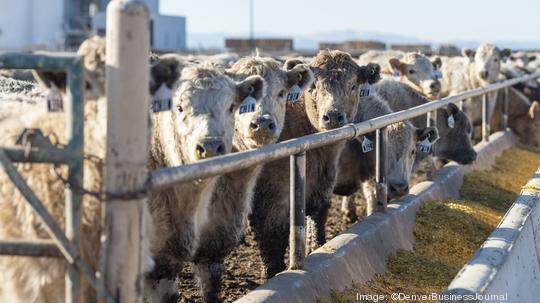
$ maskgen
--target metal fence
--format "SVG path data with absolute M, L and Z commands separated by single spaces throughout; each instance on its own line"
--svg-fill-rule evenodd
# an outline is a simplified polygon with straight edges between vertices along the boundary
M 62 257 L 69 263 L 66 275 L 66 302 L 77 302 L 80 295 L 80 284 L 81 274 L 96 288 L 104 301 L 115 302 L 112 296 L 98 280 L 95 273 L 81 257 L 79 248 L 80 236 L 81 193 L 71 189 L 82 184 L 83 176 L 83 115 L 84 73 L 81 57 L 66 55 L 56 56 L 44 55 L 0 54 L 0 69 L 33 69 L 66 70 L 68 87 L 66 110 L 68 144 L 66 148 L 46 147 L 0 147 L 0 163 L 9 177 L 18 188 L 45 225 L 52 240 L 26 241 L 0 241 L 0 255 L 10 255 L 40 257 Z M 500 82 L 481 88 L 476 89 L 356 124 L 352 124 L 333 130 L 293 139 L 250 151 L 235 153 L 176 167 L 157 169 L 149 173 L 144 187 L 134 191 L 141 193 L 164 189 L 178 184 L 231 172 L 266 163 L 290 156 L 290 269 L 302 269 L 305 255 L 305 214 L 306 152 L 312 149 L 334 144 L 340 141 L 352 139 L 370 132 L 376 131 L 376 174 L 378 211 L 386 211 L 386 187 L 385 148 L 387 136 L 386 127 L 394 123 L 407 120 L 422 115 L 429 115 L 434 111 L 450 103 L 457 103 L 467 99 L 482 96 L 482 137 L 484 141 L 489 140 L 488 101 L 487 94 L 504 89 L 502 112 L 502 126 L 506 130 L 508 105 L 508 88 L 515 84 L 540 77 L 540 73 Z M 72 187 L 66 188 L 66 227 L 64 231 L 59 227 L 53 218 L 13 165 L 14 162 L 53 163 L 66 164 L 68 168 L 68 179 Z

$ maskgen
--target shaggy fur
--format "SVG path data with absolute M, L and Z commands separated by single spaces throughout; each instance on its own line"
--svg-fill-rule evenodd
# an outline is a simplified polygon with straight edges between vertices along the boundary
M 384 78 L 389 78 L 395 75 L 399 75 L 399 80 L 409 85 L 417 91 L 430 99 L 437 99 L 440 91 L 440 83 L 434 72 L 442 67 L 440 58 L 436 57 L 432 61 L 423 54 L 411 52 L 407 53 L 399 51 L 369 51 L 360 56 L 358 60 L 359 64 L 367 64 L 371 62 L 377 63 L 381 65 L 381 72 Z
M 222 70 L 211 64 L 205 64 L 183 68 L 181 72 L 177 70 L 182 68 L 182 63 L 172 64 L 169 56 L 165 60 L 154 62 L 152 69 L 153 83 L 172 85 L 173 93 L 173 110 L 152 114 L 152 121 L 154 127 L 150 152 L 149 165 L 151 169 L 178 166 L 222 153 L 231 152 L 234 126 L 234 113 L 244 98 L 250 95 L 259 100 L 264 92 L 264 80 L 257 76 L 250 77 L 240 83 L 236 83 L 224 74 Z M 151 251 L 157 259 L 157 265 L 154 271 L 147 276 L 148 284 L 152 288 L 147 289 L 147 299 L 153 302 L 158 302 L 179 292 L 177 287 L 170 278 L 174 271 L 183 262 L 188 261 L 198 246 L 201 231 L 208 217 L 208 207 L 217 177 L 213 177 L 177 185 L 167 189 L 154 192 L 149 202 L 150 209 L 155 225 L 155 233 L 152 238 Z M 203 153 L 199 147 L 209 140 L 223 144 L 222 152 Z
M 251 210 L 251 203 L 254 186 L 262 166 L 260 165 L 220 176 L 210 203 L 208 224 L 202 226 L 200 245 L 194 255 L 195 270 L 203 298 L 205 302 L 221 302 L 219 297 L 221 276 L 224 267 L 223 260 L 238 244 L 243 235 L 248 214 Z M 233 144 L 233 152 L 248 150 L 277 142 L 285 121 L 285 112 L 287 91 L 293 86 L 298 84 L 302 90 L 310 86 L 313 78 L 311 70 L 306 65 L 300 65 L 289 71 L 285 71 L 278 62 L 270 58 L 252 57 L 246 57 L 235 63 L 228 72 L 237 80 L 242 80 L 249 76 L 256 75 L 262 76 L 267 84 L 266 92 L 258 104 L 254 113 L 235 114 L 235 128 Z
M 459 93 L 464 91 L 486 86 L 498 80 L 500 72 L 501 61 L 511 53 L 508 49 L 501 50 L 494 45 L 489 43 L 484 43 L 475 51 L 467 49 L 463 50 L 466 57 L 443 58 L 443 64 L 442 68 L 443 76 L 442 80 L 441 97 Z M 464 111 L 467 115 L 475 128 L 473 137 L 478 139 L 480 135 L 478 127 L 481 125 L 481 97 L 477 97 L 464 102 Z M 497 96 L 497 92 L 488 94 L 488 118 L 492 115 Z
M 333 193 L 343 196 L 342 210 L 345 214 L 346 218 L 352 221 L 356 221 L 356 214 L 353 200 L 348 197 L 363 187 L 363 195 L 367 202 L 367 214 L 369 215 L 374 212 L 376 205 L 375 191 L 366 189 L 375 189 L 375 150 L 366 153 L 362 152 L 362 140 L 366 137 L 375 144 L 375 133 L 370 133 L 347 142 L 339 160 L 339 172 Z M 416 143 L 427 138 L 434 143 L 439 138 L 436 128 L 415 129 L 409 121 L 395 123 L 387 127 L 387 180 L 389 191 L 388 199 L 396 199 L 408 193 L 409 181 L 416 155 Z M 385 101 L 375 94 L 360 99 L 358 111 L 353 123 L 358 123 L 388 114 L 393 112 Z M 371 184 L 363 186 L 363 183 Z
M 454 105 L 450 104 L 446 109 L 441 109 L 437 110 L 436 119 L 436 124 L 440 138 L 433 146 L 432 154 L 436 157 L 447 160 L 452 160 L 462 164 L 469 164 L 477 157 L 470 139 L 471 126 L 465 114 Z M 408 86 L 396 81 L 388 80 L 384 80 L 374 85 L 375 91 L 384 99 L 388 101 L 392 109 L 396 111 L 404 110 L 413 107 L 429 102 L 429 100 L 419 94 Z M 425 127 L 427 123 L 425 116 L 420 116 L 410 120 L 417 127 Z M 415 167 L 428 155 L 419 151 Z M 450 128 L 447 121 L 451 114 L 456 122 L 454 128 Z
M 346 52 L 334 51 L 321 51 L 310 64 L 315 76 L 315 81 L 311 88 L 297 102 L 288 104 L 284 128 L 279 139 L 281 141 L 311 134 L 331 128 L 341 126 L 351 120 L 356 113 L 358 101 L 358 85 L 366 82 L 373 83 L 379 79 L 379 66 L 375 65 L 359 67 Z M 253 203 L 253 211 L 250 222 L 260 249 L 265 268 L 266 277 L 270 278 L 285 268 L 284 255 L 287 245 L 289 226 L 289 159 L 283 159 L 264 165 L 255 189 Z M 306 213 L 317 223 L 317 241 L 320 246 L 325 242 L 324 226 L 326 221 L 332 191 L 335 181 L 337 160 L 345 143 L 340 143 L 335 145 L 306 151 Z M 324 116 L 332 112 L 343 115 L 343 120 L 339 123 L 325 123 Z

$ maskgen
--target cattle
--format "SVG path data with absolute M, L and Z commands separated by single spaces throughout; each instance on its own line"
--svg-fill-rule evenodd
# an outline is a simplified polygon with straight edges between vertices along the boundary
M 462 164 L 470 164 L 475 160 L 477 155 L 470 138 L 471 130 L 471 125 L 466 115 L 454 104 L 450 104 L 445 108 L 441 108 L 436 111 L 435 124 L 439 133 L 440 138 L 433 146 L 431 153 L 434 157 L 446 160 L 452 160 Z M 397 81 L 389 80 L 383 80 L 373 86 L 374 90 L 384 99 L 388 101 L 391 108 L 395 111 L 403 110 L 429 102 L 431 101 L 419 94 L 408 86 Z M 411 119 L 411 121 L 415 127 L 426 127 L 427 121 L 424 115 Z M 421 161 L 426 158 L 429 154 L 418 152 L 415 167 L 418 167 Z
M 442 86 L 441 91 L 441 97 L 456 94 L 464 91 L 486 86 L 498 80 L 499 80 L 501 61 L 510 56 L 510 49 L 500 49 L 493 44 L 489 43 L 484 43 L 478 47 L 476 51 L 469 49 L 463 49 L 464 57 L 443 58 L 442 72 L 443 76 L 441 82 Z M 480 97 L 476 97 L 464 102 L 463 110 L 467 115 L 475 128 L 473 136 L 474 140 L 479 140 L 482 112 Z M 488 118 L 492 115 L 497 96 L 496 92 L 488 94 Z
M 239 82 L 234 81 L 226 75 L 224 70 L 211 63 L 187 66 L 174 55 L 164 55 L 153 62 L 151 69 L 152 80 L 151 90 L 154 94 L 161 90 L 171 89 L 172 109 L 152 114 L 152 140 L 150 145 L 149 168 L 153 169 L 177 166 L 229 153 L 232 148 L 234 125 L 234 114 L 245 100 L 260 100 L 265 89 L 264 79 L 259 76 L 251 76 Z M 156 268 L 147 275 L 147 299 L 153 302 L 160 302 L 178 293 L 177 285 L 170 278 L 170 271 L 184 262 L 189 261 L 199 242 L 202 227 L 208 219 L 208 206 L 218 177 L 210 177 L 176 185 L 170 188 L 153 192 L 149 201 L 149 207 L 154 223 L 155 231 L 151 238 L 151 251 L 156 260 Z
M 375 164 L 374 133 L 370 133 L 347 142 L 339 160 L 337 181 L 333 193 L 343 196 L 342 210 L 347 221 L 353 222 L 357 219 L 354 203 L 350 196 L 362 188 L 364 198 L 367 203 L 367 215 L 373 214 L 376 206 L 375 185 Z M 435 127 L 417 128 L 407 121 L 391 124 L 387 128 L 386 159 L 388 195 L 388 199 L 397 199 L 408 193 L 410 177 L 416 157 L 418 143 L 428 140 L 431 145 L 438 140 L 438 133 Z M 359 123 L 393 112 L 385 100 L 374 94 L 361 98 L 356 115 L 352 122 Z
M 409 85 L 420 93 L 431 99 L 437 99 L 441 88 L 439 80 L 442 62 L 440 58 L 436 57 L 431 60 L 422 54 L 413 52 L 407 53 L 399 51 L 369 51 L 359 57 L 358 64 L 366 64 L 371 62 L 380 64 L 383 78 L 393 77 Z
M 532 101 L 520 91 L 512 87 L 508 88 L 508 127 L 512 129 L 519 138 L 521 143 L 534 146 L 540 146 L 540 107 L 538 101 Z M 502 99 L 502 93 L 498 99 L 496 107 L 491 122 L 492 128 L 497 129 L 501 124 L 502 117 L 501 113 Z
M 221 275 L 224 269 L 223 260 L 237 246 L 244 233 L 248 213 L 250 212 L 254 186 L 262 166 L 258 165 L 220 176 L 210 203 L 208 223 L 202 226 L 200 243 L 193 257 L 195 272 L 204 302 L 221 302 L 219 296 Z M 264 78 L 267 84 L 266 89 L 261 99 L 251 111 L 235 112 L 235 129 L 233 143 L 233 152 L 246 151 L 277 142 L 285 121 L 286 103 L 297 97 L 290 94 L 299 94 L 312 84 L 313 74 L 307 65 L 301 64 L 287 71 L 275 59 L 258 57 L 246 57 L 235 63 L 227 72 L 233 79 L 242 80 L 249 76 L 258 75 Z
M 340 127 L 352 120 L 357 110 L 359 87 L 367 83 L 375 83 L 379 78 L 379 65 L 358 66 L 349 54 L 339 51 L 320 51 L 309 65 L 315 76 L 315 80 L 311 87 L 302 95 L 301 99 L 287 105 L 286 120 L 279 141 L 284 141 L 290 139 Z M 266 277 L 270 278 L 285 268 L 284 255 L 287 245 L 289 226 L 289 159 L 283 159 L 264 165 L 254 190 L 253 211 L 250 222 L 260 249 L 265 268 Z M 335 182 L 337 161 L 345 143 L 341 142 L 334 145 L 310 150 L 306 152 L 306 214 L 315 221 L 318 245 L 322 245 L 325 241 L 324 229 L 332 192 Z M 288 67 L 294 66 L 294 62 L 289 62 Z
M 0 262 L 2 270 L 0 274 L 0 302 L 65 302 L 65 261 L 61 259 L 18 257 L 1 257 Z M 2 171 L 0 175 L 0 238 L 6 239 L 50 239 L 45 226 L 25 200 L 19 191 Z M 84 176 L 82 187 L 90 192 L 101 193 L 103 181 L 103 164 L 105 153 L 106 119 L 106 100 L 101 96 L 96 100 L 90 99 L 85 101 L 84 122 L 84 141 L 92 144 L 85 144 L 83 152 L 85 156 L 83 164 Z M 67 168 L 63 166 L 55 168 L 52 164 L 34 163 L 25 164 L 21 174 L 62 229 L 65 225 L 65 183 Z M 67 142 L 65 131 L 67 125 L 64 112 L 35 112 L 31 111 L 18 119 L 20 123 L 15 128 L 10 123 L 6 130 L 2 122 L 2 145 L 13 145 L 23 127 L 38 128 L 56 144 L 65 146 Z M 82 198 L 81 217 L 81 257 L 96 271 L 97 261 L 100 244 L 102 213 L 101 202 L 98 196 L 84 194 Z M 20 93 L 26 96 L 28 93 L 55 90 L 65 99 L 66 73 L 51 71 L 41 71 L 34 73 L 41 87 L 31 87 Z M 98 69 L 104 68 L 104 64 L 92 65 L 89 59 L 98 55 L 104 49 L 96 46 L 95 41 L 85 41 L 78 50 L 78 55 L 85 55 L 84 65 L 87 82 L 92 83 L 90 77 Z M 81 296 L 82 302 L 96 302 L 96 293 L 86 280 L 82 278 Z M 142 254 L 146 261 L 144 271 L 149 271 L 152 265 L 149 249 L 144 249 Z M 152 231 L 152 221 L 146 208 L 143 212 L 145 216 L 145 233 Z M 39 95 L 35 96 L 36 103 L 46 104 L 46 100 Z M 149 248 L 146 239 L 141 247 Z M 16 164 L 20 169 L 23 164 Z

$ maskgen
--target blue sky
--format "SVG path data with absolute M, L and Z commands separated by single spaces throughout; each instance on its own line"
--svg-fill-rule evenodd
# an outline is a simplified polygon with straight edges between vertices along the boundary
M 270 33 L 286 36 L 313 34 L 324 32 L 348 30 L 397 34 L 417 38 L 424 41 L 439 42 L 462 40 L 489 41 L 540 41 L 540 0 L 459 0 L 445 1 L 411 0 L 368 0 L 255 0 L 255 32 Z M 249 0 L 161 0 L 160 11 L 165 14 L 183 15 L 187 17 L 187 32 L 192 33 L 204 33 L 221 32 L 235 34 L 247 32 L 249 24 Z

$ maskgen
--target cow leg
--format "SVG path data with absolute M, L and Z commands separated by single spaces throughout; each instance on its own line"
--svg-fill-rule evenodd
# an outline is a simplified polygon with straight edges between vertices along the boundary
M 201 295 L 205 303 L 217 303 L 224 302 L 220 299 L 221 283 L 221 277 L 224 270 L 224 264 L 223 259 L 215 261 L 206 260 L 196 263 L 194 269 L 197 280 L 200 290 Z
M 181 266 L 172 263 L 168 258 L 161 256 L 155 258 L 155 265 L 152 271 L 146 275 L 144 286 L 145 292 L 145 297 L 147 302 L 156 303 L 161 303 L 176 302 L 179 296 L 179 290 L 175 280 L 178 271 L 180 270 Z
M 321 205 L 314 217 L 316 230 L 316 238 L 318 246 L 322 246 L 326 241 L 325 225 L 327 220 L 328 213 L 330 206 L 330 199 L 328 198 L 323 198 Z
M 354 200 L 354 198 L 351 194 L 351 196 L 343 196 L 342 198 L 341 211 L 343 215 L 343 220 L 348 223 L 352 223 L 357 221 L 358 219 L 356 211 L 356 204 Z
M 260 201 L 254 200 L 253 211 L 251 217 L 250 223 L 260 250 L 262 260 L 265 267 L 265 275 L 267 280 L 285 269 L 284 257 L 288 242 L 289 229 L 288 210 L 280 204 L 275 201 L 270 201 L 261 199 Z

